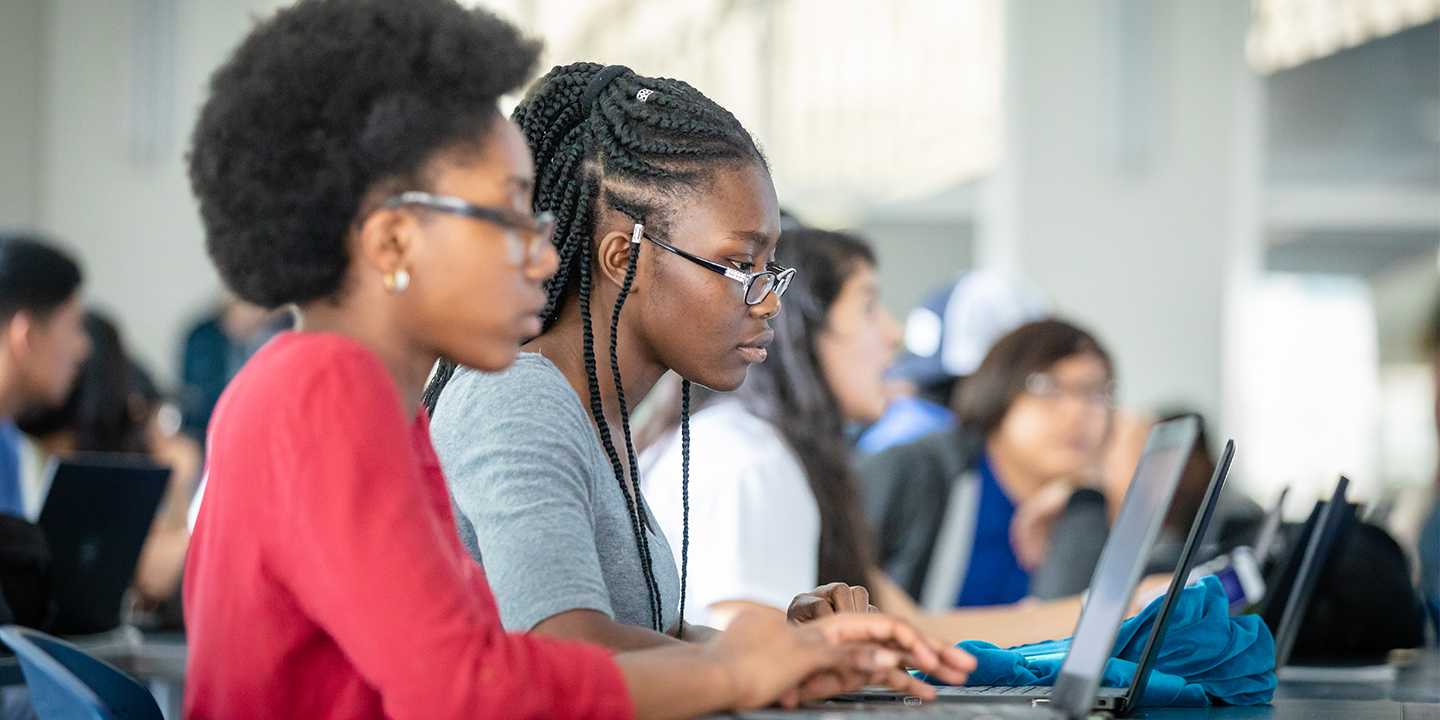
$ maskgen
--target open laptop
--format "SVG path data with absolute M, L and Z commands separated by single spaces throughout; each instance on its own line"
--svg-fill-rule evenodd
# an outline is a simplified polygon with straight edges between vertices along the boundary
M 1180 564 L 1156 618 L 1156 624 L 1143 652 L 1130 688 L 1100 688 L 1099 681 L 1153 545 L 1197 437 L 1199 421 L 1191 415 L 1167 422 L 1153 428 L 1093 577 L 1090 592 L 1055 686 L 962 686 L 937 688 L 938 702 L 989 703 L 1048 703 L 1065 714 L 1081 718 L 1095 708 L 1123 714 L 1134 708 L 1142 696 L 1181 587 L 1193 565 L 1235 453 L 1233 443 L 1227 443 L 1181 554 Z M 891 691 L 866 692 L 841 696 L 849 700 L 905 699 L 905 695 Z
M 1272 590 L 1261 604 L 1260 614 L 1272 631 L 1275 639 L 1277 677 L 1282 680 L 1312 680 L 1332 682 L 1357 681 L 1393 678 L 1395 667 L 1383 664 L 1360 666 L 1345 664 L 1298 668 L 1290 664 L 1291 656 L 1320 577 L 1336 546 L 1358 520 L 1357 507 L 1347 501 L 1348 479 L 1342 475 L 1331 498 L 1314 509 L 1297 538 L 1284 562 L 1275 569 Z
M 54 464 L 49 490 L 38 523 L 48 539 L 53 562 L 54 591 L 58 612 L 52 631 L 57 634 L 72 635 L 92 634 L 111 630 L 119 625 L 122 598 L 133 577 L 139 555 L 168 482 L 170 470 L 130 456 L 95 454 Z

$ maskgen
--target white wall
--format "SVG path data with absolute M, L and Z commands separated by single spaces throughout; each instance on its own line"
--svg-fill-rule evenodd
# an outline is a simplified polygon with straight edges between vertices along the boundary
M 88 271 L 90 298 L 117 313 L 134 351 L 164 380 L 174 379 L 180 333 L 186 320 L 218 296 L 219 284 L 204 252 L 202 231 L 185 175 L 183 155 L 208 76 L 249 28 L 252 3 L 245 0 L 135 0 L 97 4 L 88 0 L 50 0 L 46 35 L 45 140 L 42 151 L 45 171 L 41 187 L 40 226 L 79 251 Z M 130 93 L 144 82 L 132 70 L 133 39 L 146 35 L 137 31 L 131 18 L 143 1 L 174 13 L 174 65 L 171 74 L 170 132 L 153 158 L 135 154 L 128 133 Z
M 39 150 L 42 125 L 40 109 L 43 89 L 43 41 L 45 16 L 43 0 L 4 0 L 0 5 L 0 229 L 13 229 L 33 226 L 37 219 L 39 200 L 40 156 Z
M 1006 159 L 983 209 L 976 256 L 982 264 L 1017 270 L 1051 296 L 1060 311 L 1095 331 L 1116 357 L 1121 403 L 1144 411 L 1182 403 L 1218 420 L 1222 405 L 1222 317 L 1235 227 L 1236 143 L 1241 140 L 1242 104 L 1253 78 L 1243 64 L 1248 5 L 1244 0 L 1076 0 L 1060 3 L 1037 0 L 1011 0 L 1009 38 Z M 1106 61 L 1116 32 L 1131 32 L 1130 54 Z M 1139 10 L 1129 30 L 1115 17 Z

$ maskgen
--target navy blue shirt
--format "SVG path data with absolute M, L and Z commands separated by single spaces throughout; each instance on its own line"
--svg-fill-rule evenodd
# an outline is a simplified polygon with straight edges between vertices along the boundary
M 964 582 L 956 602 L 956 607 L 971 607 L 1014 603 L 1028 595 L 1030 576 L 1020 565 L 1010 542 L 1010 528 L 1016 507 L 999 484 L 987 455 L 982 455 L 975 468 L 981 478 L 981 492 L 969 565 Z

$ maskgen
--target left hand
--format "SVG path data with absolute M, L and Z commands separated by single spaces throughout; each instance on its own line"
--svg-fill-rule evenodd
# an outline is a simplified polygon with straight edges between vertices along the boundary
M 876 613 L 880 610 L 869 603 L 869 591 L 863 586 L 850 586 L 844 583 L 837 582 L 818 587 L 810 592 L 797 595 L 788 608 L 787 619 L 792 623 L 805 623 L 836 614 L 849 613 Z

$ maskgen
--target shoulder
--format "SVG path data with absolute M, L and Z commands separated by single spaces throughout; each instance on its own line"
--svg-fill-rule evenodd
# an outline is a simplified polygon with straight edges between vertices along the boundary
M 917 463 L 934 466 L 967 465 L 969 461 L 964 456 L 961 440 L 954 431 L 938 431 L 921 437 L 911 442 L 890 447 L 878 453 L 862 458 L 858 464 L 862 473 L 878 473 L 905 468 L 913 468 Z
M 568 415 L 584 414 L 579 398 L 565 377 L 555 365 L 539 354 L 522 352 L 510 367 L 498 372 L 483 372 L 466 368 L 458 369 L 444 388 L 436 405 L 435 426 L 444 426 L 451 418 L 469 419 L 482 414 L 489 417 L 561 412 Z
M 368 347 L 356 340 L 340 335 L 321 333 L 285 332 L 276 337 L 255 354 L 236 377 L 228 394 L 231 404 L 257 402 L 272 406 L 308 407 L 327 402 L 350 405 L 364 402 L 366 398 L 379 397 L 398 406 L 398 391 L 382 362 Z
M 738 402 L 726 401 L 709 406 L 694 415 L 691 422 L 692 438 L 692 457 L 697 457 L 706 462 L 734 469 L 745 468 L 768 468 L 798 466 L 798 462 L 778 429 L 765 420 L 749 412 Z M 678 437 L 674 445 L 678 448 Z
M 578 489 L 589 483 L 597 465 L 605 462 L 591 418 L 561 371 L 539 354 L 521 353 L 514 365 L 499 373 L 486 373 L 468 369 L 458 369 L 439 397 L 430 425 L 431 439 L 453 488 L 512 486 L 519 484 L 555 485 L 557 478 L 567 478 Z

